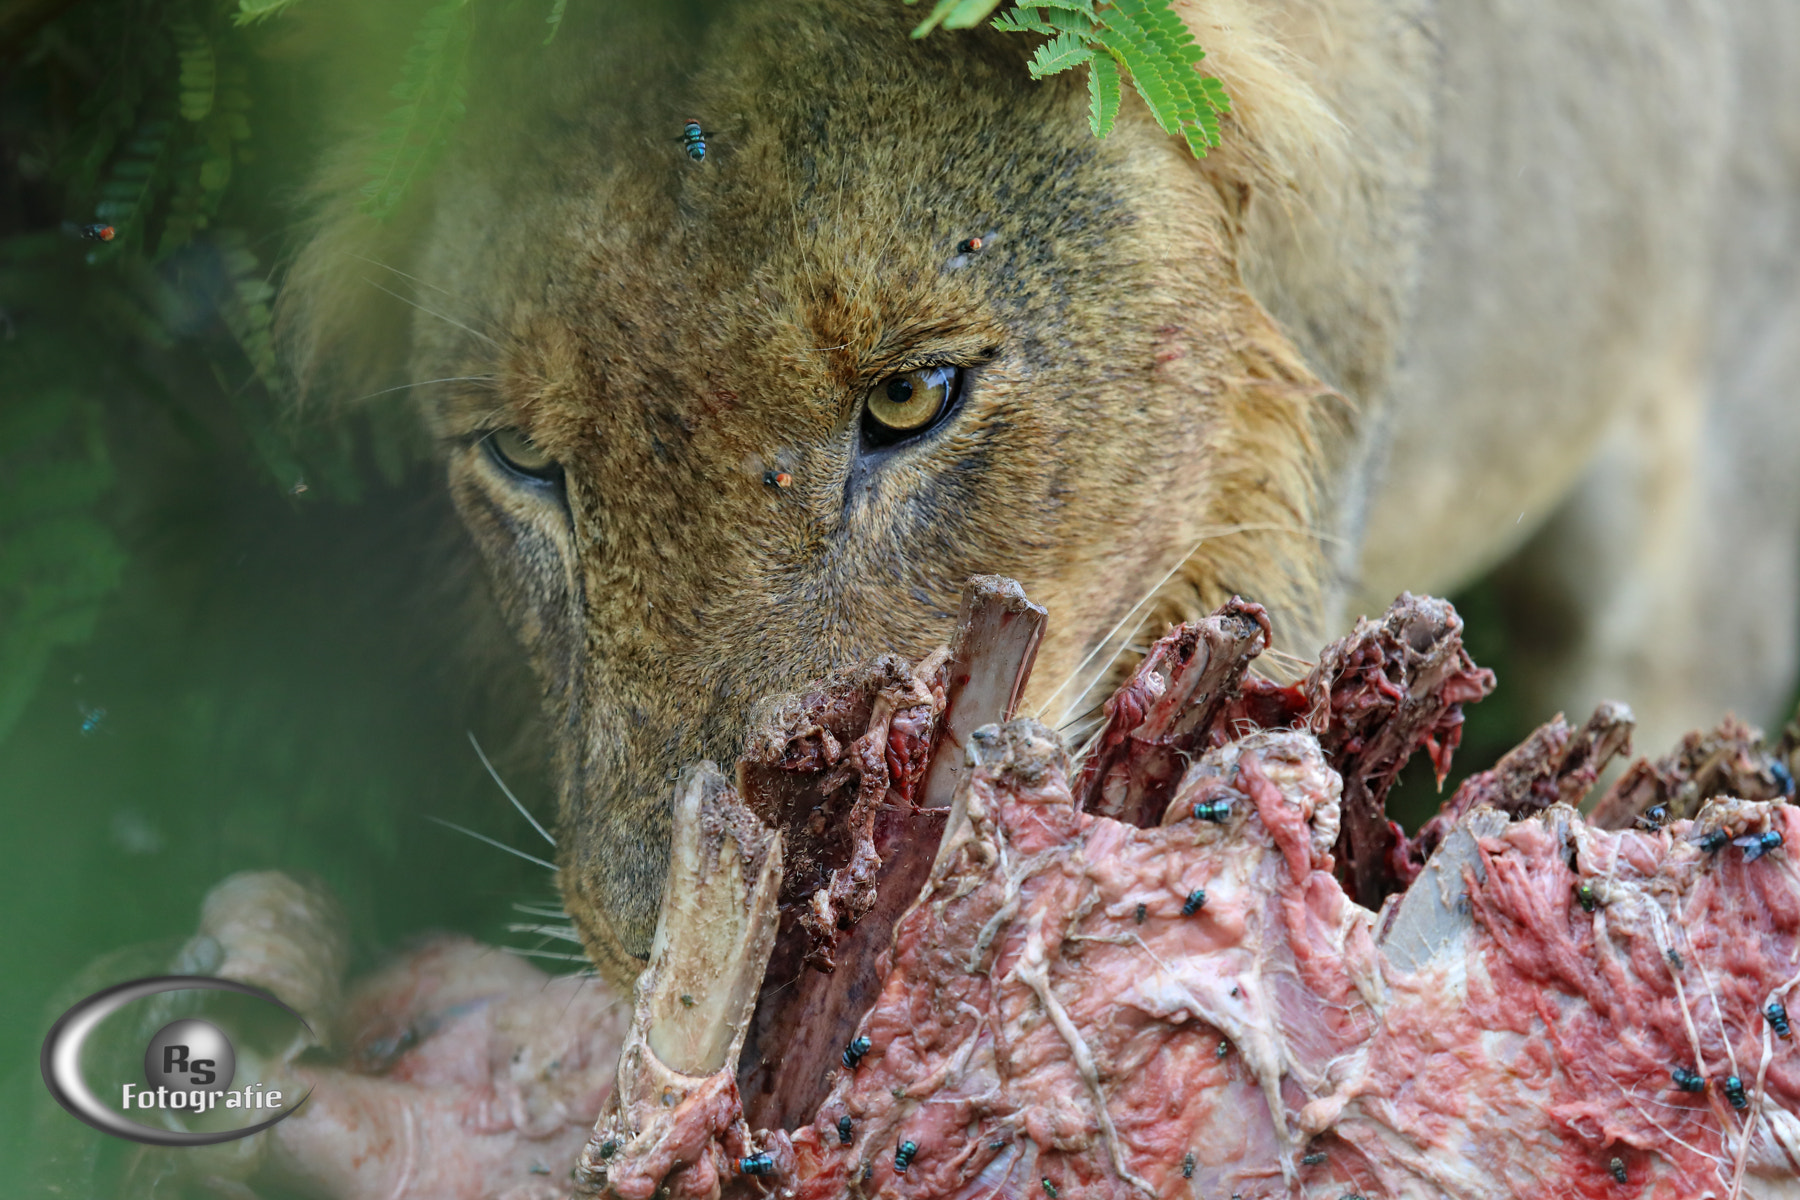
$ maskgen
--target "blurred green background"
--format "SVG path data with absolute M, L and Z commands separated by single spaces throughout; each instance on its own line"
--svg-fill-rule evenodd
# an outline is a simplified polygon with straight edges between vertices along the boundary
M 529 686 L 495 642 L 459 532 L 399 395 L 350 417 L 297 419 L 280 397 L 269 306 L 308 168 L 324 145 L 369 128 L 396 131 L 369 169 L 403 181 L 427 167 L 437 145 L 413 130 L 459 103 L 458 80 L 444 72 L 466 4 L 338 4 L 328 0 L 0 0 L 0 846 L 4 963 L 0 1002 L 0 1192 L 23 1195 L 25 1163 L 46 1151 L 31 1124 L 48 1100 L 38 1076 L 38 1044 L 71 990 L 163 968 L 167 946 L 191 933 L 205 890 L 233 871 L 272 867 L 316 873 L 335 888 L 352 914 L 360 957 L 425 929 L 454 929 L 506 943 L 510 903 L 552 898 L 546 871 L 428 821 L 427 813 L 537 853 L 546 850 L 488 777 L 465 736 L 474 730 L 521 798 L 549 816 Z M 81 975 L 104 954 L 155 942 L 136 968 Z M 491 5 L 497 19 L 544 22 L 559 4 Z M 57 1112 L 52 1126 L 81 1146 L 107 1140 Z M 82 236 L 87 224 L 112 226 L 110 242 Z
M 465 736 L 475 730 L 520 796 L 543 816 L 550 809 L 529 685 L 504 652 L 440 485 L 398 395 L 344 414 L 296 417 L 283 401 L 269 309 L 309 166 L 326 147 L 372 128 L 369 211 L 392 214 L 409 180 L 428 168 L 461 104 L 460 64 L 472 30 L 467 0 L 348 4 L 324 0 L 0 0 L 0 847 L 6 971 L 0 973 L 0 1180 L 18 1181 L 44 1094 L 36 1066 L 40 1039 L 73 990 L 156 969 L 85 968 L 125 946 L 173 944 L 191 932 L 204 891 L 232 871 L 273 867 L 319 874 L 344 898 L 365 964 L 383 946 L 434 927 L 506 942 L 510 903 L 551 897 L 544 871 L 427 820 L 438 816 L 536 853 L 533 834 L 486 775 Z M 1503 687 L 1471 715 L 1459 772 L 1487 765 L 1530 727 Z M 1505 668 L 1497 593 L 1484 586 L 1461 598 L 1477 661 Z M 495 0 L 484 19 L 542 23 L 553 36 L 562 0 Z M 1436 807 L 1418 766 L 1398 802 L 1409 826 Z M 103 1139 L 67 1118 L 65 1135 L 98 1145 Z M 111 226 L 111 241 L 83 237 L 84 225 Z

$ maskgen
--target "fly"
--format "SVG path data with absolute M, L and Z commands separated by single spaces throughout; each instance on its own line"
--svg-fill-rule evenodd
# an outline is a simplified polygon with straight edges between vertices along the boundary
M 1743 849 L 1744 861 L 1748 862 L 1756 860 L 1764 854 L 1783 845 L 1783 835 L 1777 831 L 1771 830 L 1758 835 L 1748 835 L 1734 839 L 1732 843 Z
M 1232 803 L 1228 798 L 1199 801 L 1193 806 L 1192 815 L 1194 819 L 1215 823 L 1223 823 L 1229 819 L 1232 811 Z
M 1741 1079 L 1735 1075 L 1730 1075 L 1725 1078 L 1722 1084 L 1722 1089 L 1731 1105 L 1736 1110 L 1742 1111 L 1748 1107 L 1747 1095 Z
M 103 707 L 90 707 L 83 703 L 77 702 L 77 709 L 81 716 L 80 733 L 85 737 L 90 737 L 102 731 L 108 710 Z
M 1691 1093 L 1700 1093 L 1705 1091 L 1705 1082 L 1703 1077 L 1682 1067 L 1676 1067 L 1671 1070 L 1672 1081 L 1678 1090 Z
M 705 160 L 707 149 L 702 128 L 698 120 L 690 120 L 685 123 L 681 140 L 689 158 L 696 163 Z

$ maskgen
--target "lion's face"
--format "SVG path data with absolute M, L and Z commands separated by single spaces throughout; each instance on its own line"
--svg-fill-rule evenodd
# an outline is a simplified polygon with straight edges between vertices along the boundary
M 1220 193 L 1147 119 L 1128 116 L 1105 142 L 1088 132 L 1080 83 L 1032 83 L 1014 43 L 981 33 L 907 40 L 912 12 L 897 5 L 824 5 L 816 33 L 793 38 L 791 5 L 713 34 L 669 70 L 620 70 L 631 85 L 586 84 L 529 129 L 495 122 L 447 172 L 420 258 L 414 378 L 441 381 L 428 405 L 459 507 L 487 560 L 503 607 L 542 680 L 559 750 L 564 898 L 603 971 L 628 978 L 649 948 L 665 866 L 668 806 L 676 772 L 696 758 L 733 759 L 745 709 L 758 698 L 884 650 L 918 657 L 948 639 L 963 581 L 977 572 L 1014 576 L 1052 615 L 1034 690 L 1041 697 L 1210 530 L 1224 549 L 1189 569 L 1178 603 L 1205 604 L 1234 589 L 1285 607 L 1302 630 L 1318 616 L 1307 563 L 1305 430 L 1298 400 L 1318 391 L 1237 283 Z M 690 116 L 703 127 L 707 155 L 692 160 L 681 138 Z

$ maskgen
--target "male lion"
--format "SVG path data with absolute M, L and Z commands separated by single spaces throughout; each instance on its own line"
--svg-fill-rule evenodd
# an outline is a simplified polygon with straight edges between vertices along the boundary
M 1190 0 L 1180 8 L 1234 101 L 1220 149 L 1198 162 L 1131 97 L 1106 140 L 1089 133 L 1080 78 L 1028 79 L 1029 39 L 985 30 L 906 37 L 919 14 L 892 0 L 747 0 L 704 10 L 617 2 L 572 5 L 557 40 L 483 16 L 467 119 L 437 177 L 388 225 L 356 212 L 355 176 L 326 184 L 320 229 L 291 274 L 283 319 L 314 390 L 358 392 L 415 380 L 461 513 L 487 561 L 499 602 L 542 681 L 560 779 L 559 850 L 564 901 L 601 973 L 627 985 L 649 949 L 665 867 L 670 784 L 693 759 L 731 760 L 751 701 L 883 650 L 919 657 L 946 639 L 962 582 L 976 572 L 1014 576 L 1052 615 L 1027 708 L 1074 675 L 1046 712 L 1070 720 L 1126 639 L 1239 594 L 1266 604 L 1297 655 L 1400 590 L 1454 589 L 1542 532 L 1522 577 L 1559 634 L 1531 674 L 1542 696 L 1576 706 L 1610 694 L 1636 706 L 1649 745 L 1726 709 L 1773 717 L 1795 669 L 1800 548 L 1800 7 L 1787 0 L 1670 0 Z M 703 160 L 682 144 L 689 119 L 702 126 Z

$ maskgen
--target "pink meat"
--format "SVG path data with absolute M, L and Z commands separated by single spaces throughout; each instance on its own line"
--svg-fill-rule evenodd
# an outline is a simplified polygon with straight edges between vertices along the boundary
M 1800 836 L 1793 809 L 1737 802 L 1656 834 L 1591 831 L 1563 806 L 1517 824 L 1484 809 L 1455 873 L 1433 872 L 1413 914 L 1391 904 L 1385 922 L 1348 900 L 1331 869 L 1342 783 L 1306 732 L 1257 734 L 1208 757 L 1251 802 L 1222 826 L 1183 818 L 1178 794 L 1166 825 L 1148 830 L 1075 811 L 1064 754 L 1046 729 L 1018 721 L 978 738 L 979 769 L 954 814 L 925 895 L 898 928 L 887 985 L 861 1027 L 875 1047 L 856 1071 L 842 1070 L 814 1125 L 795 1134 L 796 1196 L 1085 1196 L 1676 1197 L 1800 1195 L 1800 1068 L 1759 1011 L 1800 982 L 1800 879 L 1783 849 L 1749 862 L 1735 845 L 1709 855 L 1693 843 L 1700 829 Z M 1673 1089 L 1672 1067 L 1695 1069 L 1711 1082 L 1701 1096 Z M 1751 1108 L 1734 1112 L 1720 1085 L 1733 1072 L 1743 1080 Z M 1451 920 L 1420 918 L 1449 885 L 1468 894 L 1439 905 Z M 894 1153 L 907 1140 L 919 1147 L 908 1169 L 897 1172 Z M 1587 914 L 1574 888 L 1586 879 L 1600 902 Z M 1386 942 L 1418 937 L 1429 927 L 1428 953 Z M 837 1120 L 852 1117 L 853 1144 L 840 1146 Z M 1203 886 L 1205 905 L 1184 916 L 1185 899 Z

